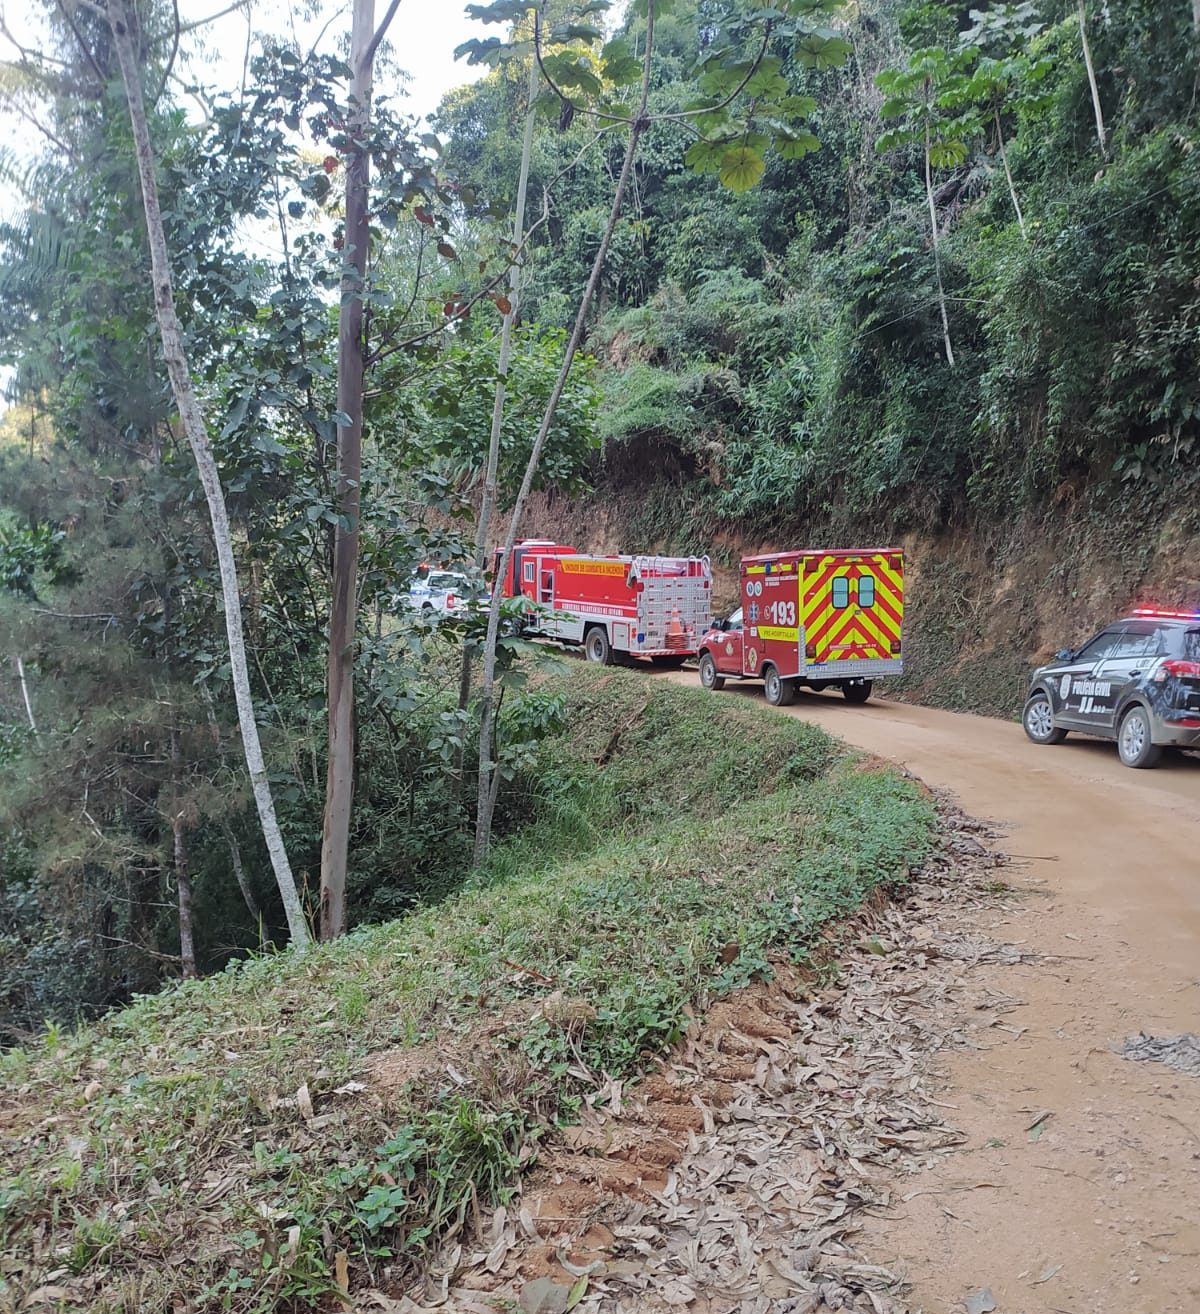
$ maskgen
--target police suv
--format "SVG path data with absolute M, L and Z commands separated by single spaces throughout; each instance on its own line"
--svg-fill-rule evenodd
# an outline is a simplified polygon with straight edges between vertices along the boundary
M 1022 718 L 1027 736 L 1037 744 L 1060 744 L 1071 731 L 1115 740 L 1123 764 L 1136 768 L 1153 767 L 1165 746 L 1200 749 L 1200 612 L 1165 611 L 1143 608 L 1110 625 L 1077 650 L 1059 650 L 1054 661 L 1034 671 Z

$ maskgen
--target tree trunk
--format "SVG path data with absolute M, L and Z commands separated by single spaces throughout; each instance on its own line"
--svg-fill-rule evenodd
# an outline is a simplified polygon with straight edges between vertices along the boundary
M 930 214 L 932 242 L 946 357 L 951 368 L 955 368 L 956 364 L 951 341 L 947 307 L 941 268 L 939 234 L 936 206 L 932 185 L 931 150 L 930 129 L 926 124 L 925 135 L 925 177 L 927 197 Z
M 369 126 L 372 83 L 374 0 L 354 0 L 350 60 L 352 75 L 347 135 L 354 144 L 346 166 L 346 198 L 338 344 L 337 407 L 349 421 L 338 426 L 333 573 L 327 671 L 328 757 L 321 862 L 320 938 L 329 941 L 345 930 L 345 892 L 354 783 L 354 673 L 365 364 L 364 300 L 369 238 L 368 208 L 370 155 L 362 143 Z
M 501 551 L 489 612 L 480 689 L 480 734 L 476 832 L 473 861 L 476 868 L 484 862 L 490 849 L 492 816 L 497 792 L 492 786 L 493 718 L 493 697 L 501 596 L 500 584 L 511 555 L 538 464 L 585 330 L 588 313 L 597 289 L 621 209 L 641 135 L 647 125 L 647 112 L 654 30 L 654 0 L 649 0 L 639 109 L 630 124 L 628 140 L 609 215 L 577 313 L 576 319 L 554 387 L 548 400 L 509 521 L 504 545 Z
M 192 905 L 192 890 L 185 835 L 185 816 L 182 802 L 183 782 L 182 760 L 178 740 L 178 729 L 173 724 L 170 734 L 171 788 L 171 814 L 170 819 L 173 842 L 174 867 L 177 891 L 181 967 L 183 979 L 195 979 L 197 975 L 194 940 L 194 929 Z
M 20 655 L 14 655 L 13 660 L 17 673 L 29 727 L 36 740 L 40 741 L 40 733 L 35 718 L 23 660 Z
M 509 277 L 509 312 L 503 317 L 498 357 L 496 388 L 475 547 L 475 565 L 480 572 L 485 569 L 491 520 L 497 498 L 498 465 L 511 345 L 511 334 L 518 313 L 522 273 L 516 257 L 523 241 L 528 179 L 530 165 L 538 80 L 537 60 L 531 53 L 527 109 L 513 225 L 513 261 Z M 465 712 L 470 700 L 473 655 L 469 647 L 464 644 L 458 709 Z M 461 797 L 463 749 L 459 747 L 455 788 Z
M 108 14 L 129 108 L 144 206 L 151 259 L 154 301 L 164 357 L 182 427 L 194 457 L 209 511 L 221 582 L 231 672 L 244 751 L 260 822 L 288 923 L 292 945 L 303 950 L 311 940 L 276 817 L 260 741 L 249 681 L 239 592 L 227 508 L 203 416 L 194 391 L 182 333 L 174 305 L 171 268 L 159 203 L 154 161 L 126 0 L 110 0 Z
M 1200 0 L 1192 0 L 1192 7 L 1193 25 L 1194 33 L 1200 37 Z
M 1087 22 L 1085 0 L 1078 0 L 1078 18 L 1080 30 L 1082 50 L 1091 93 L 1101 154 L 1106 161 L 1109 156 L 1108 142 L 1102 108 L 1087 31 Z
M 1008 160 L 1005 141 L 998 107 L 994 107 L 994 115 L 999 149 L 1011 197 L 1022 238 L 1028 240 L 1024 219 Z
M 255 922 L 261 923 L 262 916 L 246 876 L 239 846 L 236 837 L 227 822 L 221 821 L 221 827 L 230 855 L 231 864 L 237 885 L 250 915 Z

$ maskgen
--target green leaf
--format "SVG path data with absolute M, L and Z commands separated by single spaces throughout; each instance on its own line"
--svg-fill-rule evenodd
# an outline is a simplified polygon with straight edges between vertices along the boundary
M 964 162 L 969 154 L 966 144 L 962 141 L 950 140 L 931 143 L 930 152 L 930 163 L 937 168 L 952 168 Z
M 818 69 L 835 67 L 845 62 L 852 50 L 851 44 L 839 36 L 813 32 L 807 35 L 798 42 L 794 49 L 796 61 L 805 66 Z
M 691 168 L 699 172 L 719 173 L 724 154 L 728 148 L 728 143 L 720 141 L 700 140 L 692 144 L 684 156 L 685 163 Z
M 498 37 L 490 37 L 484 40 L 473 39 L 460 44 L 454 50 L 453 55 L 456 60 L 465 58 L 470 65 L 485 63 L 491 65 L 496 63 L 503 48 L 502 43 Z
M 484 5 L 474 4 L 466 6 L 466 14 L 474 20 L 486 23 L 513 23 L 536 6 L 533 0 L 494 0 L 494 3 Z
M 550 44 L 563 45 L 578 41 L 590 44 L 603 36 L 602 30 L 591 25 L 575 23 L 556 24 L 550 31 L 547 39 Z
M 820 141 L 811 131 L 800 129 L 778 137 L 775 144 L 778 153 L 784 160 L 798 160 L 820 148 Z
M 721 159 L 719 174 L 721 183 L 736 192 L 749 191 L 761 178 L 765 169 L 765 161 L 761 152 L 748 146 L 736 146 L 726 150 Z

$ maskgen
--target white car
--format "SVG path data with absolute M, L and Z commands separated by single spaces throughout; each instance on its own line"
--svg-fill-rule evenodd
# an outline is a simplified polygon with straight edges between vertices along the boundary
M 423 577 L 414 576 L 409 585 L 407 592 L 400 597 L 401 606 L 426 614 L 435 613 L 445 616 L 453 616 L 459 614 L 471 600 L 475 591 L 468 576 L 460 572 L 434 569 Z

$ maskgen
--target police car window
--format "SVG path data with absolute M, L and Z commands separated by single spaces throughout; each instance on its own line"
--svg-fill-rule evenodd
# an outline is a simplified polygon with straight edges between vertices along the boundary
M 1121 635 L 1117 641 L 1105 655 L 1107 661 L 1141 656 L 1145 654 L 1152 637 L 1145 634 L 1126 633 Z
M 434 573 L 429 576 L 428 582 L 431 588 L 438 589 L 452 589 L 456 587 L 459 581 L 457 576 L 447 573 Z
M 832 582 L 832 603 L 835 608 L 846 608 L 849 603 L 849 579 L 844 576 L 836 576 Z
M 875 597 L 875 579 L 871 576 L 864 576 L 858 580 L 858 604 L 864 608 L 874 607 Z
M 1119 631 L 1109 631 L 1095 637 L 1079 650 L 1076 656 L 1076 661 L 1094 661 L 1111 654 L 1112 649 L 1120 636 Z

